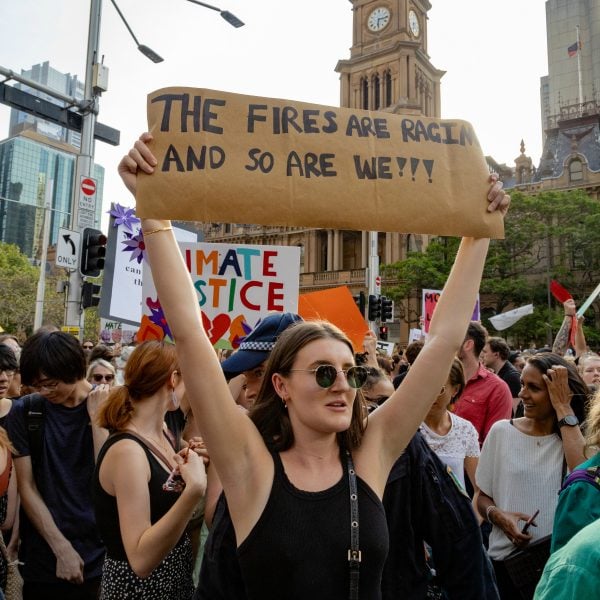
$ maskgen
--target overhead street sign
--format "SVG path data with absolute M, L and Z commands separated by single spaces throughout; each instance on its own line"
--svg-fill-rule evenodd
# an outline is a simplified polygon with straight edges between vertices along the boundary
M 72 130 L 82 132 L 82 115 L 74 110 L 56 104 L 2 82 L 0 86 L 0 103 L 44 119 Z M 118 146 L 120 142 L 120 131 L 100 123 L 96 121 L 94 129 L 94 138 L 114 146 Z
M 81 235 L 80 232 L 72 231 L 60 227 L 56 250 L 56 257 L 55 262 L 56 266 L 71 269 L 77 269 L 79 260 L 80 240 Z

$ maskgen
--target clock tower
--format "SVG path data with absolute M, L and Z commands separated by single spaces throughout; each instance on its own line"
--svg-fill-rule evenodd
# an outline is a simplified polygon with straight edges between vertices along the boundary
M 341 80 L 341 106 L 351 108 L 435 117 L 440 117 L 440 80 L 445 73 L 432 66 L 427 53 L 427 13 L 431 8 L 430 0 L 350 0 L 353 6 L 353 43 L 349 60 L 339 60 L 336 68 Z

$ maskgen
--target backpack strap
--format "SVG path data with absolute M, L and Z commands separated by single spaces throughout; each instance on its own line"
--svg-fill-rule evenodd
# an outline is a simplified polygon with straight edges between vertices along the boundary
M 41 461 L 44 429 L 45 410 L 44 399 L 40 394 L 31 394 L 23 398 L 24 412 L 27 427 L 30 455 L 34 474 Z
M 572 484 L 578 481 L 583 481 L 595 486 L 598 491 L 600 491 L 600 465 L 595 467 L 591 467 L 584 469 L 574 469 L 564 481 L 560 491 L 561 492 Z

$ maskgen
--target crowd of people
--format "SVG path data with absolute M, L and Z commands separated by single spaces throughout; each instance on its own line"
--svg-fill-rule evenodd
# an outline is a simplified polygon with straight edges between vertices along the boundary
M 375 335 L 367 331 L 362 349 L 356 349 L 342 331 L 328 322 L 306 321 L 294 313 L 273 313 L 263 319 L 233 353 L 218 354 L 205 334 L 195 292 L 169 222 L 143 218 L 141 224 L 154 282 L 175 343 L 149 341 L 115 351 L 92 340 L 79 341 L 68 333 L 42 327 L 20 345 L 14 336 L 0 336 L 0 523 L 3 539 L 0 556 L 0 597 L 87 599 L 328 599 L 445 599 L 474 600 L 567 598 L 565 586 L 583 591 L 596 588 L 599 579 L 600 455 L 600 356 L 588 352 L 580 321 L 573 355 L 561 329 L 552 350 L 518 353 L 470 319 L 488 247 L 487 239 L 464 238 L 424 342 L 414 342 L 391 358 L 378 354 Z M 144 134 L 119 165 L 124 184 L 135 195 L 137 171 L 151 174 L 156 163 Z M 510 200 L 492 175 L 488 209 L 505 214 Z M 565 321 L 572 333 L 574 304 L 565 302 Z M 522 573 L 534 553 L 542 567 Z M 23 579 L 22 592 L 14 592 L 14 578 Z M 203 521 L 209 534 L 204 542 L 199 533 Z

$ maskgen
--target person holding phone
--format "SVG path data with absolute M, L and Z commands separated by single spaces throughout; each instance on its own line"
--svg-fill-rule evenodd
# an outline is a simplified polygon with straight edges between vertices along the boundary
M 583 422 L 587 390 L 575 367 L 556 354 L 542 353 L 530 357 L 521 375 L 522 388 L 519 394 L 524 406 L 524 417 L 494 423 L 483 445 L 475 478 L 480 489 L 477 505 L 480 514 L 492 524 L 489 549 L 502 598 L 516 598 L 521 594 L 513 585 L 503 561 L 515 550 L 551 534 L 558 493 L 561 486 L 563 473 L 581 463 L 583 458 L 584 440 L 578 423 Z

